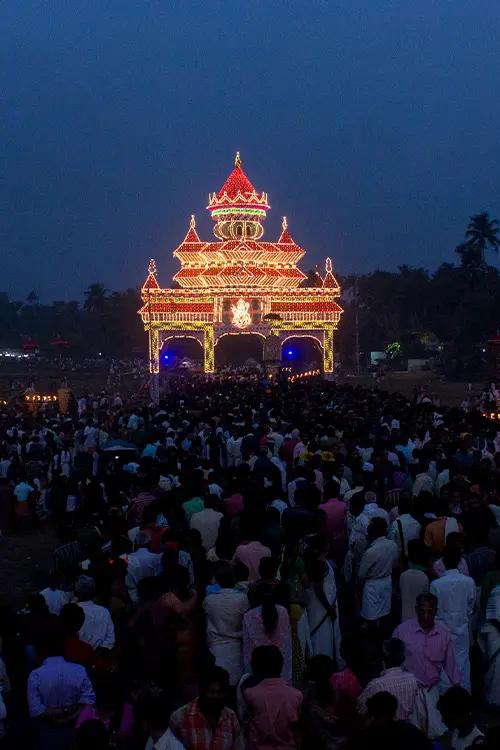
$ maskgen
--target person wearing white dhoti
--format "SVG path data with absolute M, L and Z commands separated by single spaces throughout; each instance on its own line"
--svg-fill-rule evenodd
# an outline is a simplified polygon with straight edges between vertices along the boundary
M 474 611 L 476 604 L 476 587 L 473 579 L 459 572 L 458 567 L 462 551 L 452 548 L 445 548 L 443 555 L 443 562 L 446 569 L 445 574 L 431 583 L 430 592 L 436 596 L 438 600 L 437 620 L 445 623 L 450 630 L 454 646 L 457 665 L 460 675 L 460 685 L 470 692 L 471 688 L 469 649 L 470 651 L 470 631 L 469 620 Z
M 375 517 L 370 522 L 368 530 L 368 538 L 369 544 L 361 559 L 358 572 L 358 581 L 362 587 L 361 608 L 361 618 L 370 621 L 375 621 L 389 614 L 391 610 L 392 588 L 392 571 L 397 566 L 399 558 L 399 551 L 396 543 L 386 538 L 387 532 L 387 523 L 383 518 Z
M 243 669 L 243 616 L 249 608 L 248 598 L 246 594 L 234 588 L 235 584 L 232 568 L 228 566 L 223 566 L 216 572 L 216 580 L 220 587 L 218 592 L 207 595 L 204 601 L 203 606 L 206 616 L 207 645 L 215 659 L 216 665 L 222 667 L 228 672 L 230 685 L 235 686 L 241 677 Z
M 496 585 L 492 590 L 488 599 L 486 610 L 486 621 L 481 628 L 478 637 L 478 644 L 485 658 L 484 697 L 487 704 L 500 709 L 500 585 Z
M 324 654 L 335 660 L 337 664 L 337 671 L 343 668 L 344 663 L 340 654 L 341 640 L 336 583 L 333 568 L 330 562 L 322 560 L 315 560 L 308 565 L 307 572 L 310 584 L 305 591 L 305 601 L 310 631 L 310 637 L 313 655 Z

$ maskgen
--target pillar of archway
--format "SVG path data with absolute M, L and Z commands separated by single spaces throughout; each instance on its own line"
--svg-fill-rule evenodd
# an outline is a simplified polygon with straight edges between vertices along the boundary
M 323 361 L 323 367 L 324 373 L 333 373 L 334 369 L 334 326 L 325 326 L 324 331 Z
M 266 338 L 264 342 L 263 355 L 264 362 L 271 363 L 280 362 L 281 358 L 281 337 L 275 333 L 270 333 Z
M 204 372 L 208 374 L 214 372 L 215 368 L 215 353 L 214 349 L 215 345 L 214 336 L 214 325 L 208 324 L 204 326 L 203 346 L 204 356 Z

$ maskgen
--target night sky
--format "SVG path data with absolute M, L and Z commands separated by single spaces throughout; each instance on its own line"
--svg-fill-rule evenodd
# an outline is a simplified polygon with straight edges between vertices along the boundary
M 272 209 L 266 223 L 265 239 L 277 238 L 282 214 L 287 215 L 292 236 L 310 252 L 301 265 L 305 270 L 330 254 L 339 273 L 395 268 L 404 263 L 431 268 L 452 260 L 470 214 L 484 210 L 500 217 L 500 1 L 488 0 L 136 0 L 3 0 L 0 7 L 0 149 L 0 248 L 2 263 L 0 289 L 19 299 L 35 288 L 42 300 L 82 298 L 85 287 L 96 280 L 115 290 L 142 283 L 149 257 L 156 257 L 161 282 L 167 285 L 177 266 L 170 253 L 184 237 L 190 214 L 195 212 L 201 236 L 211 240 L 211 223 L 205 209 L 208 191 L 219 189 L 233 165 L 235 150 L 240 149 L 244 168 L 257 189 L 268 191 Z

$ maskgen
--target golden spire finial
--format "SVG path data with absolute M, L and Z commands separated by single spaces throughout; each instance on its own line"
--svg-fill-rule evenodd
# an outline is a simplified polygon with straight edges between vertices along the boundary
M 241 162 L 240 152 L 238 151 L 236 152 L 235 161 L 235 167 L 241 168 L 242 163 Z
M 148 273 L 151 274 L 155 275 L 157 272 L 157 270 L 156 263 L 154 259 L 152 259 L 149 261 L 148 268 Z
M 330 257 L 327 257 L 326 260 L 325 265 L 325 269 L 327 274 L 331 274 L 332 272 L 332 262 Z
M 282 229 L 284 232 L 287 228 L 288 227 L 287 218 L 286 216 L 283 216 L 282 221 Z
M 192 214 L 190 220 L 190 225 L 189 223 L 190 229 L 195 229 L 196 225 L 195 216 L 196 215 Z

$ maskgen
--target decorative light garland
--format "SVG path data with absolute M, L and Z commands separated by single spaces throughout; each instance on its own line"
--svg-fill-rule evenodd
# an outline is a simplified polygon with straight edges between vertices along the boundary
M 147 278 L 141 293 L 143 305 L 139 311 L 150 340 L 150 372 L 157 376 L 160 368 L 160 349 L 170 338 L 192 337 L 203 346 L 205 373 L 213 372 L 215 365 L 214 349 L 217 342 L 225 335 L 256 334 L 264 338 L 279 337 L 280 346 L 291 337 L 306 337 L 314 339 L 323 350 L 323 371 L 334 372 L 334 334 L 343 311 L 334 298 L 340 297 L 340 288 L 334 276 L 331 259 L 327 258 L 321 287 L 309 288 L 300 287 L 300 282 L 307 277 L 296 265 L 306 252 L 294 242 L 289 232 L 287 219 L 283 218 L 281 234 L 277 242 L 261 242 L 262 227 L 259 221 L 265 219 L 269 206 L 267 194 L 257 192 L 242 169 L 241 156 L 237 153 L 233 170 L 219 192 L 210 194 L 208 209 L 215 222 L 214 232 L 219 241 L 202 242 L 197 234 L 195 216 L 191 216 L 188 230 L 183 241 L 174 252 L 182 266 L 173 278 L 180 284 L 180 289 L 163 289 L 158 286 L 156 263 L 150 260 Z M 172 333 L 168 337 L 160 339 L 160 332 Z
M 58 398 L 56 395 L 51 395 L 29 394 L 25 394 L 24 397 L 25 402 L 30 403 L 38 403 L 57 402 Z

